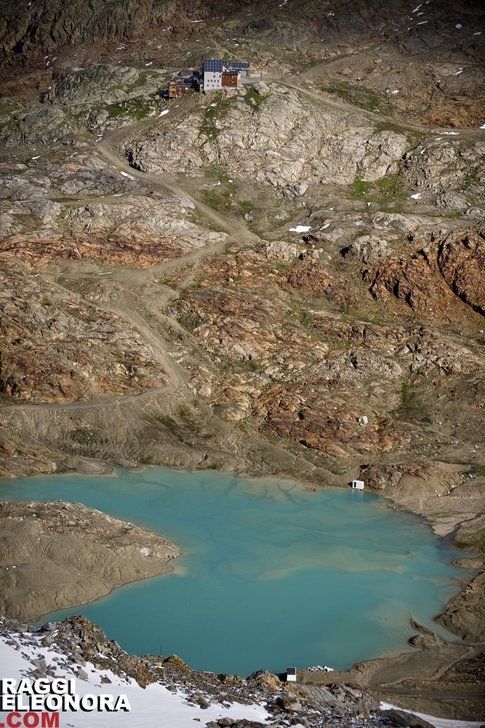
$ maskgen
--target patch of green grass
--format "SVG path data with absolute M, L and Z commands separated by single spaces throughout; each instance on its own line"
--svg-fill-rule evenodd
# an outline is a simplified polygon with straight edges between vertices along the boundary
M 398 408 L 393 414 L 396 418 L 407 421 L 430 422 L 429 408 L 420 395 L 416 386 L 411 381 L 403 381 L 401 387 L 401 402 Z
M 374 128 L 377 133 L 385 131 L 391 131 L 395 133 L 406 135 L 412 134 L 414 139 L 414 135 L 419 138 L 420 141 L 425 138 L 425 134 L 418 130 L 410 132 L 408 129 L 403 127 L 397 123 L 386 121 L 376 123 Z
M 210 106 L 205 109 L 203 119 L 200 130 L 210 141 L 216 140 L 219 133 L 214 121 L 218 118 L 219 112 L 219 104 L 222 103 L 220 95 L 218 98 L 213 103 L 218 104 L 215 106 Z
M 244 99 L 249 106 L 254 109 L 258 109 L 263 103 L 265 99 L 265 96 L 261 94 L 253 88 L 249 88 L 246 92 Z
M 110 119 L 118 119 L 122 117 L 128 117 L 135 120 L 141 120 L 148 117 L 153 108 L 150 104 L 150 99 L 143 97 L 136 97 L 138 98 L 129 99 L 125 101 L 110 104 L 105 107 Z
M 392 113 L 392 107 L 390 103 L 376 92 L 372 90 L 342 82 L 335 82 L 330 85 L 323 88 L 324 91 L 338 96 L 346 101 L 371 111 L 378 111 L 388 113 Z
M 350 186 L 348 195 L 349 199 L 370 202 L 389 210 L 391 205 L 393 211 L 399 211 L 402 202 L 406 196 L 405 184 L 403 178 L 398 174 L 392 175 L 387 175 L 373 182 L 368 182 L 359 178 L 355 179 Z
M 195 315 L 188 313 L 183 313 L 179 315 L 178 314 L 177 319 L 178 323 L 184 328 L 190 332 L 192 332 L 198 326 L 200 322 L 199 318 Z
M 143 452 L 139 454 L 138 459 L 139 462 L 145 465 L 151 465 L 155 464 L 155 461 L 152 455 L 148 453 L 144 452 Z
M 251 201 L 247 200 L 240 200 L 239 202 L 238 200 L 238 205 L 241 210 L 242 214 L 248 214 L 254 211 L 254 205 Z
M 242 360 L 242 362 L 249 371 L 253 372 L 257 372 L 261 371 L 261 364 L 257 361 L 254 359 L 246 359 Z
M 230 190 L 222 190 L 218 191 L 206 189 L 202 191 L 202 198 L 206 205 L 219 212 L 226 212 L 229 208 L 231 204 L 231 194 Z
M 139 99 L 134 99 L 128 103 L 128 110 L 127 112 L 130 117 L 136 120 L 141 120 L 148 117 L 151 111 L 151 109 L 143 100 Z
M 117 118 L 121 116 L 126 114 L 126 110 L 124 106 L 120 103 L 111 103 L 106 108 L 107 113 L 108 111 L 109 118 Z
M 215 162 L 206 167 L 206 171 L 207 175 L 223 183 L 229 183 L 229 176 L 227 170 L 221 163 Z
M 359 199 L 357 200 L 365 199 L 369 193 L 370 183 L 361 179 L 357 179 L 352 183 L 349 197 L 352 199 Z
M 205 109 L 200 131 L 202 133 L 211 141 L 216 140 L 219 133 L 219 130 L 214 122 L 223 116 L 230 107 L 233 100 L 232 98 L 224 98 L 221 94 L 217 94 L 214 98 L 214 102 Z
M 273 266 L 274 264 L 274 267 L 279 273 L 284 274 L 288 273 L 291 269 L 293 267 L 294 263 L 293 261 L 274 261 Z
M 155 420 L 161 424 L 173 434 L 180 437 L 185 432 L 189 432 L 193 434 L 197 433 L 200 429 L 190 409 L 184 405 L 180 405 L 173 414 L 162 413 L 155 416 Z
M 193 433 L 197 433 L 200 429 L 198 423 L 195 421 L 193 412 L 185 405 L 181 405 L 177 408 L 176 413 L 177 417 L 182 421 L 183 427 Z

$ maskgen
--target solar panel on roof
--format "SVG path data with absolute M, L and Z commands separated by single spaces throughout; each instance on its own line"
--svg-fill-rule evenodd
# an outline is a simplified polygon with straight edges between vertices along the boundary
M 223 67 L 227 69 L 239 70 L 248 69 L 250 65 L 249 62 L 241 61 L 235 61 L 231 60 L 227 61 L 223 61 L 219 59 L 205 59 L 203 62 L 203 70 L 206 72 L 221 72 L 223 69 Z
M 222 72 L 222 61 L 215 59 L 205 59 L 203 63 L 203 70 L 207 72 Z
M 249 62 L 239 61 L 235 61 L 232 60 L 228 61 L 223 61 L 224 65 L 229 68 L 231 68 L 237 70 L 249 68 Z

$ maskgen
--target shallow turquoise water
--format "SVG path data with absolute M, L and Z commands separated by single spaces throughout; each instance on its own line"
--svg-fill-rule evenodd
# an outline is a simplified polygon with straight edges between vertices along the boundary
M 0 498 L 13 500 L 36 499 L 77 501 L 166 534 L 185 551 L 175 563 L 176 572 L 124 587 L 98 602 L 50 615 L 55 618 L 82 613 L 104 628 L 109 636 L 134 653 L 179 654 L 195 668 L 245 674 L 262 667 L 280 671 L 287 665 L 327 664 L 338 669 L 385 652 L 403 649 L 412 632 L 408 622 L 411 615 L 428 625 L 447 598 L 457 591 L 462 572 L 449 563 L 457 553 L 443 548 L 426 525 L 414 516 L 390 509 L 372 494 L 333 489 L 312 494 L 284 481 L 254 484 L 214 472 L 191 473 L 151 467 L 143 472 L 118 471 L 116 477 L 51 476 L 0 482 Z

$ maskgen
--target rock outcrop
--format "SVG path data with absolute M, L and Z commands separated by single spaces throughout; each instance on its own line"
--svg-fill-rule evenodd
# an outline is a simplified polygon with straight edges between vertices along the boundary
M 482 271 L 485 267 L 485 240 L 482 232 L 465 231 L 451 233 L 442 240 L 433 241 L 402 258 L 382 260 L 375 267 L 365 270 L 363 274 L 364 280 L 368 283 L 371 294 L 377 299 L 393 296 L 420 314 L 425 319 L 441 323 L 456 322 L 466 326 L 479 323 L 463 303 L 478 313 L 483 313 L 485 294 Z
M 108 394 L 137 394 L 149 388 L 162 388 L 167 381 L 165 372 L 152 349 L 128 321 L 69 295 L 65 290 L 26 274 L 10 263 L 1 273 L 0 304 L 1 315 L 0 332 L 2 352 L 0 358 L 0 393 L 14 401 L 52 402 L 87 399 Z
M 143 171 L 165 173 L 176 167 L 178 171 L 191 173 L 216 162 L 225 166 L 229 175 L 239 179 L 250 179 L 282 189 L 303 182 L 350 184 L 357 177 L 370 182 L 397 171 L 397 164 L 407 149 L 406 137 L 393 131 L 376 131 L 362 119 L 360 123 L 323 108 L 294 91 L 276 87 L 268 96 L 259 96 L 255 108 L 251 102 L 252 97 L 244 93 L 222 99 L 203 113 L 190 115 L 175 128 L 168 121 L 166 128 L 124 145 L 125 153 L 132 164 Z M 300 154 L 303 147 L 306 155 Z

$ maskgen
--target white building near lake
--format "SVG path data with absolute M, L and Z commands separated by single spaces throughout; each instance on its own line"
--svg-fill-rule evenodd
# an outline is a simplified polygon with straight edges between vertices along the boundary
M 350 486 L 351 484 L 352 489 L 360 490 L 364 490 L 365 485 L 364 481 L 360 480 L 352 480 Z
M 296 682 L 297 678 L 297 671 L 295 667 L 287 667 L 286 672 L 286 681 L 289 682 Z

